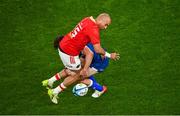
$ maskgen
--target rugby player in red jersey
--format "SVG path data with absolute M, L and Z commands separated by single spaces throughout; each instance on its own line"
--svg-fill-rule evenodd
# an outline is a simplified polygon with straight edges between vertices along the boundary
M 105 56 L 111 59 L 115 60 L 119 58 L 119 54 L 117 53 L 111 53 L 105 52 L 105 50 L 101 47 L 100 40 L 100 36 L 99 31 L 102 29 L 106 29 L 111 22 L 111 19 L 108 13 L 102 13 L 95 19 L 91 16 L 92 17 L 87 17 L 80 21 L 72 31 L 64 36 L 60 42 L 59 40 L 59 49 L 58 49 L 60 57 L 63 63 L 63 65 L 67 68 L 53 76 L 51 79 L 42 81 L 44 87 L 45 86 L 51 86 L 54 80 L 59 80 L 61 76 L 62 75 L 67 73 L 71 75 L 64 79 L 64 80 L 59 86 L 54 89 L 49 89 L 48 93 L 51 99 L 54 103 L 57 103 L 57 98 L 59 93 L 65 89 L 70 85 L 78 80 L 79 80 L 80 75 L 83 76 L 87 76 L 87 71 L 90 65 L 92 60 L 88 59 L 88 57 L 86 57 L 84 66 L 81 70 L 81 62 L 79 56 L 80 53 L 88 43 L 92 43 L 94 48 L 95 52 Z

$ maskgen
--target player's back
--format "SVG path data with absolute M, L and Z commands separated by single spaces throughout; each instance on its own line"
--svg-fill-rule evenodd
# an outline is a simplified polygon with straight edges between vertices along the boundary
M 60 43 L 60 46 L 63 51 L 68 54 L 71 55 L 75 56 L 79 54 L 79 53 L 85 46 L 86 45 L 91 42 L 95 42 L 94 43 L 97 41 L 97 43 L 101 41 L 99 40 L 96 40 L 97 37 L 99 39 L 99 30 L 95 22 L 94 22 L 89 18 L 91 17 L 87 17 L 85 18 L 81 21 L 76 26 L 73 30 L 74 31 L 72 31 L 66 35 Z M 91 36 L 94 37 L 95 35 L 95 39 L 93 40 L 91 40 Z

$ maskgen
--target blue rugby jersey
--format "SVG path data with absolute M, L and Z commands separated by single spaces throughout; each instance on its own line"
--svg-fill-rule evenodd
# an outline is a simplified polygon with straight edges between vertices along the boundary
M 101 55 L 96 53 L 92 44 L 90 42 L 87 46 L 94 54 L 92 62 L 90 66 L 92 69 L 92 67 L 96 69 L 97 69 L 98 72 L 100 72 L 104 71 L 105 67 L 106 69 L 109 64 L 109 58 L 105 57 L 106 58 L 102 59 Z

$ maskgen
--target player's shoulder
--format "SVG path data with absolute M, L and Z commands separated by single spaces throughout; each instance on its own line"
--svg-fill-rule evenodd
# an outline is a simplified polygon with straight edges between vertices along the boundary
M 87 47 L 92 48 L 93 48 L 93 44 L 92 43 L 88 43 L 87 46 Z
M 92 43 L 90 43 L 86 45 L 92 52 L 94 52 L 94 48 Z
M 92 18 L 92 16 L 86 17 L 84 19 L 82 19 L 81 24 L 86 25 L 87 27 L 96 28 L 97 26 L 94 19 Z M 94 21 L 93 21 L 94 20 Z

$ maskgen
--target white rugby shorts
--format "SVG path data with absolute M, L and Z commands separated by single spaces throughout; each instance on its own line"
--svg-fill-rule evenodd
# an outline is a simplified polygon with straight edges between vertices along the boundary
M 71 56 L 62 52 L 58 49 L 59 55 L 65 67 L 71 70 L 80 70 L 81 66 L 81 64 L 79 56 Z

